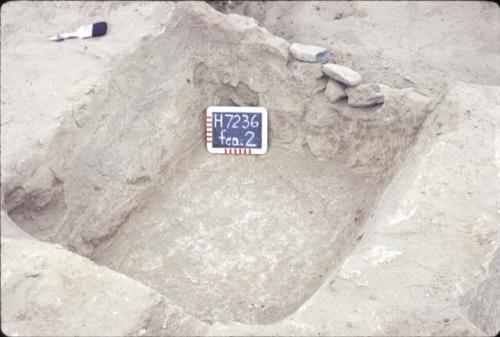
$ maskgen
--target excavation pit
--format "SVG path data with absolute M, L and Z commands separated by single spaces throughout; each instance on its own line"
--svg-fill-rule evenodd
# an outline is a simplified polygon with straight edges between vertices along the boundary
M 140 203 L 125 213 L 118 211 L 118 228 L 98 241 L 90 241 L 92 249 L 87 250 L 71 239 L 75 236 L 63 231 L 46 231 L 41 224 L 59 222 L 78 223 L 81 219 L 57 219 L 65 205 L 56 197 L 42 210 L 32 209 L 33 201 L 10 211 L 11 218 L 26 231 L 40 238 L 61 243 L 74 251 L 88 256 L 96 262 L 139 281 L 156 290 L 197 318 L 209 322 L 239 322 L 257 324 L 269 324 L 285 317 L 294 311 L 323 284 L 330 271 L 336 267 L 357 234 L 373 203 L 381 183 L 376 179 L 354 173 L 339 160 L 319 160 L 307 149 L 297 152 L 280 147 L 271 147 L 267 155 L 261 156 L 219 155 L 208 153 L 200 139 L 199 143 L 176 160 L 176 164 L 168 169 L 158 185 L 152 184 L 149 178 L 134 180 L 132 186 L 148 185 Z M 89 237 L 87 221 L 73 228 L 74 232 Z M 93 193 L 98 194 L 104 190 L 99 189 Z
M 318 288 L 344 252 L 372 203 L 375 186 L 357 177 L 335 162 L 319 162 L 309 154 L 291 154 L 284 150 L 274 149 L 264 158 L 236 156 L 212 155 L 200 149 L 183 160 L 172 177 L 142 209 L 133 213 L 121 230 L 106 247 L 100 250 L 96 261 L 132 277 L 156 289 L 200 319 L 211 321 L 258 323 L 271 323 L 291 313 Z
M 346 255 L 395 169 L 411 144 L 430 107 L 430 99 L 407 90 L 386 89 L 384 104 L 368 108 L 352 108 L 344 101 L 333 103 L 323 94 L 328 78 L 319 76 L 304 79 L 308 74 L 321 72 L 321 64 L 298 64 L 288 53 L 289 43 L 260 28 L 253 19 L 202 11 L 195 3 L 176 6 L 162 33 L 144 38 L 138 48 L 120 58 L 93 89 L 71 100 L 60 126 L 44 145 L 44 151 L 18 165 L 19 175 L 5 186 L 5 209 L 20 227 L 37 238 L 55 243 L 149 286 L 198 319 L 208 322 L 270 324 L 289 316 L 321 286 Z M 210 154 L 206 151 L 204 122 L 207 107 L 231 104 L 265 107 L 269 114 L 269 150 L 261 156 L 234 156 Z

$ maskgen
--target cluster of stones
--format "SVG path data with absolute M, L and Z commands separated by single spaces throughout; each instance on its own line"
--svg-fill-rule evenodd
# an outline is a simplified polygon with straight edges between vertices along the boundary
M 304 62 L 318 63 L 324 63 L 322 67 L 322 72 L 330 78 L 326 87 L 325 94 L 331 102 L 336 102 L 346 97 L 348 99 L 347 103 L 354 107 L 367 107 L 383 103 L 384 101 L 384 95 L 379 84 L 361 84 L 362 78 L 360 74 L 348 67 L 329 62 L 331 61 L 332 55 L 327 49 L 322 47 L 297 43 L 293 43 L 290 47 L 291 54 L 297 59 Z

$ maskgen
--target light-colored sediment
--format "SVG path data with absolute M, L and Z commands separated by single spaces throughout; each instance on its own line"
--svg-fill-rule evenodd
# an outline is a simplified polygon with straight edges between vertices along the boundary
M 76 335 L 488 335 L 500 331 L 498 274 L 500 157 L 498 68 L 487 58 L 496 52 L 500 23 L 491 18 L 489 3 L 452 4 L 445 13 L 437 3 L 381 3 L 381 7 L 400 12 L 402 23 L 382 15 L 383 11 L 369 3 L 313 2 L 268 2 L 211 4 L 224 11 L 250 15 L 256 19 L 218 12 L 203 2 L 167 3 L 10 3 L 2 7 L 2 182 L 2 274 L 2 327 L 7 334 Z M 262 156 L 217 156 L 205 152 L 203 114 L 209 105 L 259 105 L 268 108 L 270 123 L 269 153 Z M 328 46 L 335 62 L 358 70 L 365 83 L 378 83 L 385 102 L 369 107 L 351 107 L 346 100 L 331 100 L 321 63 L 301 62 L 290 55 L 290 43 L 284 39 Z M 82 24 L 89 19 L 106 19 L 111 29 L 104 38 L 50 43 L 40 38 L 53 34 L 55 28 Z M 453 34 L 439 19 L 467 15 L 485 20 L 463 20 Z M 406 21 L 405 33 L 396 41 L 390 33 Z M 440 62 L 464 47 L 470 48 L 449 63 Z M 468 54 L 485 61 L 465 67 Z M 471 27 L 483 32 L 482 39 L 471 40 Z M 425 23 L 434 27 L 435 38 L 421 29 Z M 447 37 L 439 50 L 431 46 L 441 36 Z M 417 56 L 405 50 L 409 45 L 421 48 Z M 354 22 L 384 26 L 379 31 Z M 456 82 L 456 76 L 477 84 Z M 316 16 L 312 26 L 303 25 Z

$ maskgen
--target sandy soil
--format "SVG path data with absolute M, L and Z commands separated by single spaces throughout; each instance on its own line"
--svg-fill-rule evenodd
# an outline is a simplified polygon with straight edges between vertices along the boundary
M 6 176 L 15 168 L 16 163 L 38 151 L 46 144 L 60 125 L 68 106 L 99 83 L 101 77 L 120 56 L 129 52 L 143 36 L 157 32 L 163 19 L 160 12 L 155 12 L 155 6 L 148 3 L 138 3 L 132 6 L 122 2 L 92 3 L 82 1 L 68 2 L 48 1 L 16 3 L 7 3 L 2 6 L 1 42 L 2 46 L 1 62 L 2 66 L 1 116 L 2 144 L 2 174 Z M 109 30 L 104 40 L 95 39 L 69 40 L 62 43 L 49 43 L 48 36 L 101 20 L 109 22 Z M 130 24 L 133 17 L 134 25 Z
M 59 334 L 65 326 L 74 334 L 361 335 L 377 331 L 378 335 L 431 334 L 472 335 L 493 333 L 500 323 L 492 315 L 500 310 L 491 299 L 500 296 L 495 283 L 494 250 L 498 249 L 500 141 L 497 113 L 500 78 L 500 10 L 491 2 L 228 2 L 211 4 L 224 13 L 235 13 L 255 18 L 263 30 L 249 18 L 218 13 L 202 3 L 146 2 L 11 2 L 1 8 L 1 116 L 2 256 L 16 260 L 2 266 L 2 290 L 12 294 L 1 305 L 14 308 L 3 317 L 13 333 Z M 232 104 L 236 101 L 266 106 L 270 112 L 271 146 L 266 157 L 216 157 L 205 152 L 201 116 L 207 105 Z M 335 62 L 357 69 L 365 82 L 389 85 L 384 105 L 357 110 L 344 102 L 330 103 L 323 92 L 327 79 L 307 77 L 321 70 L 320 65 L 297 63 L 288 53 L 289 41 L 328 46 Z M 47 36 L 97 20 L 106 20 L 110 28 L 105 38 L 48 42 Z M 96 303 L 94 289 L 109 289 L 109 296 Z M 82 325 L 87 315 L 100 322 L 94 330 Z M 138 309 L 122 302 L 130 297 Z M 28 256 L 26 264 L 19 268 L 17 261 Z M 33 237 L 63 246 L 37 242 Z M 83 308 L 75 315 L 68 307 Z M 130 315 L 134 320 L 120 325 Z
M 214 156 L 203 151 L 190 155 L 176 169 L 177 173 L 162 186 L 157 195 L 146 207 L 132 215 L 127 223 L 109 244 L 101 246 L 97 253 L 96 261 L 126 274 L 150 286 L 185 308 L 188 312 L 205 321 L 260 323 L 272 323 L 290 314 L 324 282 L 324 277 L 339 259 L 345 249 L 344 238 L 354 235 L 367 215 L 379 188 L 377 179 L 355 175 L 336 161 L 318 162 L 314 157 L 282 150 L 276 151 L 262 159 Z
M 227 12 L 238 13 L 256 18 L 260 24 L 271 32 L 290 41 L 327 46 L 333 49 L 335 62 L 349 65 L 361 71 L 366 80 L 404 87 L 416 87 L 425 91 L 435 89 L 445 80 L 457 80 L 470 83 L 493 85 L 500 85 L 500 46 L 496 42 L 500 34 L 500 24 L 497 5 L 492 2 L 468 1 L 461 2 L 439 1 L 416 2 L 370 1 L 349 2 L 325 1 L 270 1 L 242 2 L 235 1 L 225 7 Z

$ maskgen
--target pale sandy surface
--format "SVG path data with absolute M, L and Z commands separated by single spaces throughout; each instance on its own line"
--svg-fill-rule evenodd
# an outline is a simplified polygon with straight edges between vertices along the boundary
M 1 62 L 1 88 L 2 174 L 8 174 L 19 160 L 28 156 L 39 149 L 41 144 L 46 143 L 58 126 L 73 97 L 83 95 L 99 82 L 99 78 L 105 73 L 120 56 L 131 51 L 144 35 L 152 34 L 160 29 L 162 14 L 156 7 L 165 8 L 170 4 L 107 2 L 102 3 L 76 2 L 24 2 L 8 2 L 2 6 L 1 41 L 2 45 Z M 78 39 L 55 43 L 47 39 L 50 35 L 76 29 L 82 25 L 91 23 L 96 21 L 108 21 L 109 27 L 107 35 L 100 39 Z
M 13 294 L 1 303 L 13 308 L 7 317 L 12 333 L 34 333 L 38 328 L 47 334 L 58 334 L 65 326 L 75 334 L 112 334 L 345 335 L 466 335 L 493 334 L 500 326 L 497 318 L 499 292 L 494 254 L 499 245 L 500 127 L 498 118 L 500 73 L 500 10 L 492 2 L 233 2 L 222 6 L 224 11 L 252 16 L 271 33 L 257 28 L 250 19 L 221 15 L 202 3 L 144 2 L 12 2 L 2 6 L 1 67 L 2 256 L 18 260 L 29 254 L 36 257 L 18 269 L 16 260 L 2 266 L 2 290 Z M 235 97 L 247 103 L 256 100 L 270 110 L 271 146 L 267 156 L 227 159 L 205 153 L 200 115 L 208 105 L 227 104 Z M 351 108 L 343 101 L 332 105 L 322 94 L 326 79 L 297 81 L 294 66 L 312 74 L 316 65 L 298 65 L 288 57 L 288 41 L 322 45 L 331 49 L 334 61 L 358 70 L 365 83 L 376 82 L 391 86 L 383 107 L 362 109 Z M 105 38 L 48 42 L 49 35 L 104 19 L 110 28 Z M 51 241 L 99 263 L 105 283 L 95 282 L 86 267 L 95 263 L 51 244 L 26 243 L 27 236 L 14 222 L 33 236 Z M 117 309 L 119 318 L 104 318 L 94 331 L 81 324 L 86 313 L 97 319 Z M 110 295 L 96 311 L 93 289 L 109 288 Z M 127 310 L 121 300 L 137 290 L 145 296 L 132 296 L 138 310 Z M 36 288 L 29 306 L 19 285 Z M 69 312 L 67 306 L 80 306 L 83 311 Z M 65 300 L 48 301 L 60 292 Z M 135 321 L 119 325 L 129 314 Z M 415 88 L 413 95 L 406 95 L 403 88 Z M 256 181 L 241 179 L 255 173 Z M 74 270 L 57 261 L 73 264 Z
M 402 87 L 415 86 L 425 89 L 442 86 L 443 79 L 449 78 L 480 84 L 500 84 L 500 52 L 499 48 L 500 24 L 498 10 L 493 2 L 356 2 L 352 3 L 334 2 L 253 2 L 237 5 L 233 12 L 253 16 L 272 33 L 293 41 L 327 46 L 335 50 L 334 59 L 353 66 L 368 80 L 379 80 Z M 169 3 L 81 2 L 24 2 L 9 3 L 2 6 L 2 72 L 1 76 L 2 86 L 2 139 L 8 145 L 2 148 L 3 168 L 7 169 L 26 154 L 37 150 L 37 142 L 43 142 L 49 130 L 58 126 L 58 117 L 66 99 L 73 94 L 80 95 L 91 88 L 99 76 L 107 70 L 119 56 L 133 48 L 143 36 L 159 30 L 166 14 L 162 8 L 168 7 Z M 51 43 L 45 37 L 98 20 L 106 20 L 109 24 L 109 32 L 105 38 Z
M 500 47 L 498 40 L 500 33 L 500 22 L 498 6 L 492 2 L 470 1 L 457 2 L 443 1 L 362 1 L 356 2 L 318 1 L 290 1 L 248 2 L 239 4 L 236 0 L 228 11 L 253 16 L 272 33 L 283 37 L 290 41 L 321 45 L 332 48 L 334 52 L 334 60 L 351 65 L 360 70 L 367 80 L 394 82 L 402 86 L 411 86 L 416 84 L 428 89 L 442 80 L 452 79 L 470 83 L 500 85 Z

